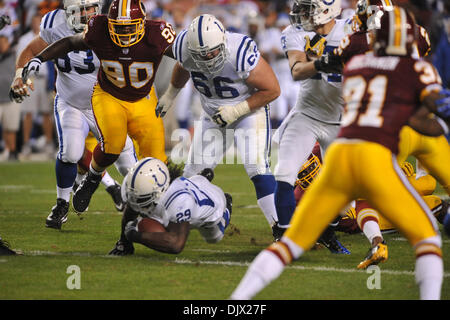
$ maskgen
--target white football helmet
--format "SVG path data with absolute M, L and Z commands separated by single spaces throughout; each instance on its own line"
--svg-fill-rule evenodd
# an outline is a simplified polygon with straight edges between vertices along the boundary
M 69 27 L 77 32 L 82 32 L 87 25 L 88 21 L 92 16 L 100 14 L 101 10 L 101 0 L 64 0 L 64 7 L 66 14 L 67 23 Z M 86 12 L 93 6 L 94 11 L 90 13 Z
M 220 72 L 223 68 L 227 57 L 227 46 L 225 33 L 226 31 L 223 25 L 215 16 L 208 14 L 204 14 L 195 18 L 190 25 L 187 32 L 187 39 L 188 49 L 194 62 L 200 70 L 206 73 L 212 74 Z
M 292 24 L 296 27 L 300 26 L 306 31 L 313 31 L 315 27 L 326 24 L 327 23 L 338 16 L 341 11 L 341 0 L 295 0 L 292 10 L 290 13 L 291 24 Z
M 137 162 L 130 170 L 126 177 L 125 185 L 127 202 L 133 210 L 145 214 L 152 206 L 156 205 L 160 198 L 169 187 L 170 179 L 169 171 L 166 165 L 160 160 L 155 158 L 147 157 Z

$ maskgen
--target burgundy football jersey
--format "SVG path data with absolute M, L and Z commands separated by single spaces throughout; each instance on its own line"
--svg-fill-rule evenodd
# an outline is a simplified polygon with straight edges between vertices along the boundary
M 361 139 L 378 143 L 388 148 L 394 153 L 398 152 L 399 133 L 402 126 L 406 125 L 410 116 L 414 113 L 419 106 L 427 91 L 441 90 L 440 79 L 434 67 L 428 62 L 407 57 L 391 56 L 376 56 L 370 54 L 354 56 L 346 65 L 344 71 L 343 93 L 345 104 L 341 130 L 338 136 L 353 139 Z
M 121 100 L 128 101 L 136 101 L 148 95 L 154 82 L 154 78 L 161 60 L 166 49 L 173 42 L 174 36 L 172 27 L 164 21 L 145 20 L 145 33 L 143 39 L 136 44 L 123 48 L 116 45 L 110 38 L 108 28 L 108 20 L 106 15 L 99 15 L 90 19 L 84 38 L 88 46 L 95 52 L 101 63 L 100 70 L 98 76 L 98 81 L 101 88 L 115 97 Z
M 354 56 L 359 54 L 363 54 L 368 52 L 372 49 L 369 46 L 369 34 L 366 32 L 356 32 L 343 38 L 338 48 L 335 49 L 335 53 L 341 57 L 341 61 L 345 64 Z

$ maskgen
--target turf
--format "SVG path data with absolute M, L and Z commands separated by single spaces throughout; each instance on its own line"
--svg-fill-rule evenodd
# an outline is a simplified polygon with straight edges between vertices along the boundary
M 241 165 L 221 165 L 216 169 L 214 182 L 233 195 L 233 213 L 231 223 L 223 240 L 217 244 L 206 244 L 197 231 L 192 231 L 184 251 L 178 255 L 161 254 L 136 244 L 135 256 L 113 257 L 107 256 L 119 236 L 121 216 L 115 209 L 111 199 L 102 186 L 94 195 L 89 210 L 81 220 L 73 211 L 69 215 L 69 219 L 61 231 L 45 228 L 45 220 L 55 202 L 56 193 L 53 163 L 48 162 L 28 163 L 0 163 L 0 236 L 11 243 L 12 248 L 22 251 L 22 256 L 0 256 L 0 299 L 99 299 L 202 300 L 218 300 L 227 299 L 245 273 L 248 265 L 259 252 L 272 242 L 271 231 L 263 215 L 257 206 L 254 188 Z M 390 300 L 419 299 L 419 292 L 414 279 L 414 257 L 412 249 L 399 233 L 385 235 L 389 248 L 389 260 L 381 265 L 380 289 L 368 289 L 371 273 L 357 270 L 356 266 L 366 254 L 370 243 L 362 236 L 338 233 L 339 239 L 351 251 L 351 255 L 334 255 L 324 248 L 308 252 L 298 261 L 289 266 L 282 275 L 259 294 L 256 299 L 283 300 L 386 299 Z M 443 234 L 443 246 L 445 275 L 442 290 L 442 299 L 450 300 L 450 239 Z M 72 274 L 67 272 L 71 265 L 79 266 L 81 289 L 69 289 L 67 284 Z M 114 177 L 121 180 L 115 171 L 111 170 Z

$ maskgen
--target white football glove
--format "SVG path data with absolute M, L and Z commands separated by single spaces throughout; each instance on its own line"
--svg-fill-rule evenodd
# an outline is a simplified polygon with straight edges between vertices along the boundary
M 173 104 L 174 101 L 179 92 L 182 88 L 177 88 L 175 87 L 170 83 L 166 91 L 161 97 L 158 102 L 155 110 L 156 116 L 157 117 L 164 117 L 167 112 Z
M 10 100 L 16 102 L 16 103 L 20 103 L 24 100 L 26 96 L 29 96 L 28 88 L 29 86 L 32 90 L 34 89 L 32 81 L 29 79 L 27 79 L 26 84 L 23 81 L 22 76 L 22 72 L 23 68 L 17 68 L 16 73 L 12 83 L 11 86 L 9 93 Z
M 29 77 L 32 73 L 37 74 L 35 75 L 39 74 L 39 70 L 42 63 L 42 60 L 39 58 L 41 57 L 35 57 L 28 61 L 28 62 L 24 67 L 22 71 L 22 78 L 25 83 Z
M 250 109 L 247 101 L 246 100 L 233 106 L 223 106 L 219 107 L 217 112 L 212 116 L 213 121 L 222 127 L 224 127 L 232 123 L 242 116 L 250 112 Z

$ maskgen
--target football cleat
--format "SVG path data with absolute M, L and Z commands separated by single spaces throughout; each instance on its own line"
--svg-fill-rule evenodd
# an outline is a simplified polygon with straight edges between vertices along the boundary
M 450 237 L 450 209 L 445 216 L 443 220 L 443 224 L 445 233 Z
M 209 168 L 206 168 L 204 169 L 198 174 L 201 175 L 208 179 L 209 182 L 213 182 L 212 181 L 214 177 L 214 172 L 213 170 Z
M 58 197 L 56 205 L 52 207 L 52 210 L 46 220 L 46 227 L 58 229 L 61 229 L 62 224 L 66 222 L 67 220 L 68 213 L 69 207 L 69 203 L 63 199 L 59 198 Z
M 385 241 L 379 243 L 374 247 L 370 249 L 369 250 L 364 260 L 358 264 L 357 268 L 360 269 L 365 269 L 369 266 L 372 265 L 376 265 L 381 262 L 385 262 L 388 258 L 388 249 Z
M 17 253 L 13 250 L 10 248 L 10 244 L 6 241 L 0 238 L 0 256 L 9 255 L 16 255 Z
M 118 240 L 115 245 L 115 246 L 109 253 L 109 255 L 120 256 L 129 255 L 133 255 L 134 253 L 134 247 L 132 243 L 128 241 L 124 241 Z
M 115 204 L 116 209 L 119 211 L 123 211 L 125 204 L 122 198 L 121 191 L 121 187 L 116 181 L 115 184 L 110 186 L 106 188 L 106 190 L 111 196 Z
M 92 196 L 98 187 L 102 179 L 102 175 L 95 175 L 89 172 L 86 178 L 83 179 L 80 185 L 77 190 L 73 196 L 73 206 L 76 212 L 81 213 L 85 212 L 89 205 Z
M 318 240 L 318 243 L 322 244 L 324 246 L 329 249 L 330 252 L 336 254 L 350 254 L 351 252 L 341 244 L 332 228 L 333 227 L 328 227 Z
M 276 223 L 272 225 L 272 233 L 274 238 L 274 242 L 276 242 L 280 240 L 284 233 L 287 229 L 279 226 L 278 222 L 276 222 Z
M 232 210 L 232 197 L 229 193 L 225 193 L 226 203 L 226 208 L 229 210 L 230 214 L 230 218 L 231 218 Z

